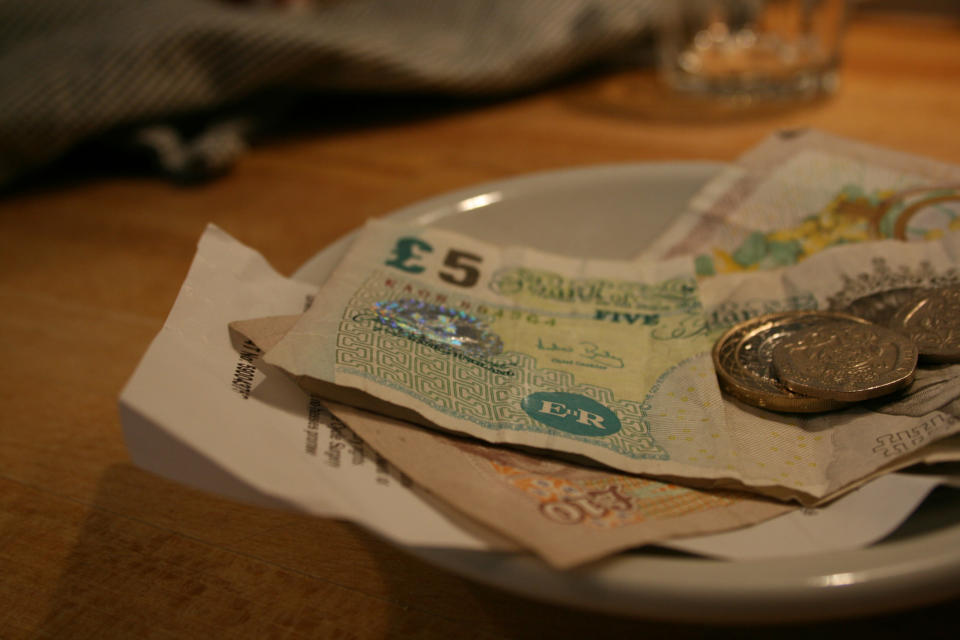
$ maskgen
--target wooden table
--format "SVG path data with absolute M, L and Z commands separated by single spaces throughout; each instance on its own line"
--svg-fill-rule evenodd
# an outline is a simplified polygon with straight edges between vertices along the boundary
M 960 24 L 946 19 L 858 15 L 850 29 L 841 91 L 836 97 L 791 110 L 707 121 L 693 113 L 662 108 L 650 72 L 624 71 L 579 80 L 511 100 L 429 107 L 413 100 L 352 101 L 320 114 L 321 128 L 253 150 L 229 176 L 206 186 L 180 189 L 157 179 L 90 177 L 75 182 L 59 180 L 10 195 L 0 205 L 0 342 L 5 364 L 0 375 L 0 638 L 245 637 L 416 638 L 700 635 L 699 627 L 608 617 L 528 600 L 463 580 L 408 556 L 353 525 L 237 504 L 151 475 L 132 466 L 125 450 L 116 408 L 117 395 L 170 309 L 205 224 L 214 222 L 263 253 L 281 272 L 289 273 L 319 249 L 371 218 L 425 197 L 474 183 L 539 170 L 595 163 L 699 159 L 730 161 L 775 129 L 807 126 L 960 164 Z M 807 633 L 949 633 L 960 599 L 930 607 L 868 619 L 781 628 L 788 638 Z M 766 636 L 770 629 L 726 628 L 716 634 Z

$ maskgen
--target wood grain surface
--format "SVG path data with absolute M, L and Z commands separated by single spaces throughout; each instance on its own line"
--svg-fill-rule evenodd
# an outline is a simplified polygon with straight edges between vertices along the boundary
M 515 98 L 470 103 L 409 98 L 342 98 L 318 101 L 316 116 L 295 134 L 265 143 L 248 153 L 230 175 L 201 187 L 183 188 L 156 179 L 88 170 L 83 158 L 0 200 L 0 409 L 0 638 L 341 638 L 744 637 L 871 634 L 875 637 L 953 635 L 960 599 L 870 618 L 769 628 L 715 628 L 604 616 L 538 602 L 478 585 L 412 558 L 351 524 L 237 504 L 151 475 L 132 466 L 125 450 L 116 407 L 117 396 L 172 306 L 204 226 L 211 221 L 260 251 L 282 272 L 289 273 L 317 251 L 372 217 L 429 196 L 475 183 L 540 170 L 597 163 L 702 159 L 728 162 L 778 128 L 810 127 L 960 164 L 960 24 L 949 18 L 861 14 L 850 25 L 840 93 L 829 99 L 788 109 L 710 115 L 663 94 L 648 69 L 589 75 Z

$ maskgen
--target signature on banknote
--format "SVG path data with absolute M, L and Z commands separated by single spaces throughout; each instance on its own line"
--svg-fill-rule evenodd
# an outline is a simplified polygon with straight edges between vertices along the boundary
M 545 343 L 542 338 L 538 338 L 537 346 L 539 350 L 570 354 L 566 357 L 553 357 L 552 360 L 559 363 L 601 368 L 624 368 L 624 360 L 607 350 L 602 349 L 593 342 L 583 341 L 573 345 L 561 345 L 554 342 Z

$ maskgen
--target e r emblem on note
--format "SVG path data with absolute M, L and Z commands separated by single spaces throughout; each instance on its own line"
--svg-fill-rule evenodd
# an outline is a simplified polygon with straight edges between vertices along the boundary
M 620 420 L 613 411 L 596 401 L 584 395 L 562 392 L 536 392 L 523 399 L 521 406 L 530 417 L 545 425 L 574 435 L 600 437 L 613 435 L 621 429 Z

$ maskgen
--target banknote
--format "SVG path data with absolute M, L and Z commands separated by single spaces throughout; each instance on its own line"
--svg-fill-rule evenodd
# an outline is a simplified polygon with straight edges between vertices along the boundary
M 893 271 L 895 277 L 880 288 L 907 281 L 946 281 L 955 275 L 956 249 L 945 238 L 935 253 L 927 246 L 902 243 L 852 245 L 828 251 L 787 269 L 737 273 L 696 282 L 685 258 L 650 263 L 581 260 L 514 247 L 497 247 L 446 231 L 379 222 L 369 225 L 318 295 L 313 306 L 264 358 L 298 378 L 306 389 L 332 400 L 496 442 L 532 447 L 587 458 L 625 472 L 650 475 L 704 487 L 743 488 L 809 504 L 833 496 L 882 468 L 893 469 L 902 457 L 957 430 L 956 419 L 914 399 L 910 414 L 858 407 L 842 413 L 811 417 L 780 416 L 740 405 L 720 394 L 709 353 L 716 333 L 750 314 L 790 308 L 824 308 L 865 292 L 863 279 Z M 937 396 L 945 370 L 933 376 L 923 397 Z M 891 263 L 877 267 L 877 255 L 890 256 Z
M 930 240 L 960 228 L 960 167 L 811 130 L 778 132 L 748 152 L 706 184 L 691 201 L 686 212 L 647 248 L 645 258 L 694 255 L 699 276 L 790 266 L 830 246 L 885 239 Z
M 439 433 L 351 406 L 328 402 L 325 406 L 375 451 L 440 500 L 435 506 L 453 509 L 498 532 L 557 567 L 568 568 L 626 549 L 682 537 L 722 532 L 755 524 L 794 510 L 797 506 L 742 492 L 700 490 L 651 479 L 590 468 Z M 295 325 L 299 316 L 281 316 L 231 322 L 230 328 L 235 341 L 251 341 L 268 351 Z
M 923 447 L 960 431 L 960 364 L 920 365 L 912 384 L 899 393 L 858 404 L 843 411 L 818 414 L 775 414 L 727 399 L 724 405 L 728 425 L 736 425 L 737 451 L 750 451 L 748 468 L 775 468 L 786 484 L 805 487 L 811 494 L 829 496 L 838 488 L 910 462 Z M 925 288 L 960 284 L 960 234 L 951 233 L 938 240 L 916 243 L 889 240 L 846 245 L 826 249 L 791 267 L 775 270 L 721 274 L 700 281 L 700 292 L 708 327 L 726 327 L 769 312 L 797 309 L 847 311 L 858 303 L 902 289 Z M 858 366 L 868 367 L 890 356 L 889 352 L 864 345 Z
M 743 492 L 699 490 L 646 478 L 587 468 L 543 456 L 535 457 L 512 449 L 444 435 L 350 406 L 327 403 L 332 410 L 381 457 L 398 466 L 417 486 L 438 499 L 430 503 L 449 516 L 457 512 L 500 533 L 520 547 L 531 550 L 555 566 L 568 567 L 590 561 L 622 549 L 653 543 L 667 543 L 674 547 L 713 555 L 707 540 L 739 540 L 728 535 L 718 539 L 715 534 L 754 525 L 798 508 Z M 848 536 L 869 538 L 874 529 L 873 519 L 854 509 L 843 499 L 832 503 L 829 511 L 846 523 L 843 536 L 810 528 L 810 523 L 780 523 L 776 541 L 766 540 L 760 545 L 766 526 L 754 529 L 751 550 L 735 552 L 788 555 L 802 548 L 823 552 L 819 545 L 828 540 L 831 545 Z M 266 350 L 272 348 L 297 322 L 299 315 L 260 318 L 229 323 L 236 342 L 252 342 Z M 922 448 L 903 460 L 903 464 L 932 463 L 957 460 L 960 453 L 960 436 L 953 436 Z M 869 510 L 878 517 L 890 517 L 904 507 L 888 486 L 881 495 L 882 514 Z M 798 524 L 798 531 L 790 530 L 789 524 Z
M 134 463 L 172 479 L 237 499 L 357 522 L 395 543 L 415 548 L 482 549 L 518 547 L 471 518 L 456 517 L 453 508 L 427 496 L 327 412 L 319 400 L 300 392 L 288 379 L 262 366 L 256 355 L 279 340 L 298 318 L 287 318 L 281 328 L 274 322 L 257 321 L 258 329 L 235 343 L 236 352 L 224 334 L 224 323 L 237 317 L 298 312 L 318 286 L 281 277 L 262 256 L 211 224 L 200 239 L 197 254 L 168 319 L 125 388 L 119 402 L 126 443 Z M 674 538 L 666 543 L 694 553 L 742 559 L 855 548 L 882 536 L 904 518 L 921 499 L 904 474 L 894 474 L 822 509 L 796 510 L 780 518 L 718 536 Z M 946 445 L 957 436 L 925 448 L 934 450 L 936 460 L 956 459 Z M 823 523 L 844 522 L 839 531 Z M 541 508 L 533 501 L 523 508 Z M 420 463 L 434 459 L 426 453 Z
M 755 524 L 794 510 L 797 506 L 741 492 L 700 490 L 653 479 L 578 466 L 566 462 L 442 434 L 344 405 L 328 402 L 328 408 L 364 440 L 416 482 L 456 508 L 540 555 L 555 567 L 566 568 L 588 562 L 625 549 L 681 537 L 725 531 Z
M 621 470 L 667 473 L 683 470 L 648 428 L 644 399 L 665 369 L 709 350 L 690 260 L 639 262 L 588 260 L 548 254 L 521 247 L 499 247 L 448 231 L 377 221 L 368 225 L 318 294 L 315 303 L 264 359 L 298 377 L 305 388 L 323 397 L 475 436 L 488 441 L 528 446 L 587 457 Z M 710 367 L 701 367 L 702 384 L 683 392 L 683 402 L 705 407 L 719 407 L 720 395 Z M 676 437 L 687 437 L 697 425 L 675 422 Z M 727 474 L 709 467 L 696 475 L 717 479 Z
M 938 240 L 960 229 L 960 167 L 811 130 L 775 133 L 704 186 L 677 221 L 642 254 L 645 259 L 693 255 L 702 289 L 714 292 L 709 322 L 719 325 L 732 324 L 768 311 L 806 308 L 851 312 L 878 321 L 895 310 L 894 303 L 918 288 L 957 284 L 952 255 L 935 246 L 932 250 L 942 258 L 937 269 L 924 256 L 925 249 L 905 250 L 901 245 L 874 244 L 855 266 L 837 259 L 810 270 L 796 269 L 780 289 L 781 297 L 748 294 L 746 290 L 773 291 L 755 279 L 738 280 L 735 275 L 767 270 L 787 269 L 827 249 L 886 240 L 922 243 Z M 907 463 L 907 454 L 931 440 L 913 430 L 943 432 L 930 425 L 960 416 L 953 379 L 960 377 L 960 367 L 948 366 L 921 366 L 913 386 L 885 409 L 906 414 L 903 422 L 920 421 L 895 433 L 878 433 L 875 441 L 859 441 L 868 451 L 882 451 L 895 467 Z M 937 446 L 942 459 L 956 458 L 955 437 Z M 728 277 L 725 294 L 706 282 L 714 276 Z M 800 421 L 807 425 L 837 418 L 828 414 Z M 800 282 L 820 284 L 814 288 L 800 286 Z M 888 261 L 885 257 L 902 255 L 902 259 Z M 739 293 L 732 294 L 729 287 L 740 287 Z M 850 437 L 850 429 L 836 432 Z M 807 432 L 796 433 L 809 440 Z

